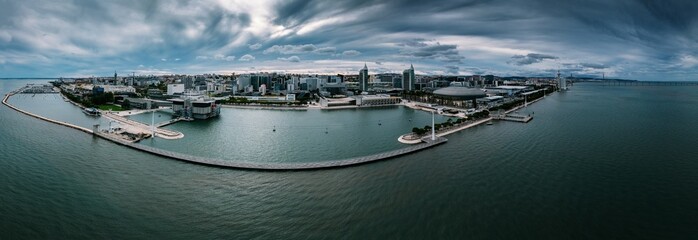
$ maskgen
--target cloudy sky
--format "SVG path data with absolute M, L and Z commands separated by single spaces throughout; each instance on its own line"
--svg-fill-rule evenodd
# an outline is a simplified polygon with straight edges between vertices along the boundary
M 356 0 L 232 0 L 164 1 L 122 0 L 118 1 L 72 0 L 45 1 L 35 0 L 0 0 L 0 77 L 107 76 L 116 71 L 120 74 L 219 73 L 223 74 L 263 71 L 326 73 L 356 73 L 366 63 L 372 73 L 401 71 L 413 63 L 418 74 L 477 74 L 551 76 L 559 69 L 565 74 L 614 77 L 645 80 L 698 80 L 698 1 L 620 0 L 463 0 L 437 1 L 407 0 L 360 1 Z

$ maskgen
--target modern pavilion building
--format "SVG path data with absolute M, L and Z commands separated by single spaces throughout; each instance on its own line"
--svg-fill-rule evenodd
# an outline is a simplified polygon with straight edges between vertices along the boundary
M 433 92 L 434 96 L 439 103 L 445 105 L 450 105 L 463 107 L 467 107 L 467 101 L 472 101 L 471 107 L 475 108 L 477 107 L 477 103 L 476 99 L 485 97 L 488 95 L 483 91 L 476 88 L 460 87 L 452 86 L 438 89 Z

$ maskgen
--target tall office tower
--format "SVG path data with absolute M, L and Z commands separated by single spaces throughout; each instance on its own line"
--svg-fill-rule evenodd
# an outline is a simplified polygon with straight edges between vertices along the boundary
M 361 91 L 368 91 L 368 79 L 369 81 L 368 69 L 366 65 L 366 63 L 363 68 L 363 69 L 360 70 L 359 75 L 359 86 Z
M 410 91 L 414 90 L 415 78 L 414 68 L 412 64 L 411 64 L 410 68 L 403 71 L 402 86 L 403 90 L 406 91 Z

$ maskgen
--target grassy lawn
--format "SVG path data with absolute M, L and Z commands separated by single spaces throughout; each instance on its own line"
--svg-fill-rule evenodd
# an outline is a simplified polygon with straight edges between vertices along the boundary
M 97 107 L 101 110 L 117 111 L 121 111 L 125 110 L 120 106 L 116 105 L 100 105 Z

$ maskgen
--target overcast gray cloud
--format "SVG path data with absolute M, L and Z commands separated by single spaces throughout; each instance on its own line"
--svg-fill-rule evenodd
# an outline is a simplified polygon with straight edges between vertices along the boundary
M 281 54 L 294 54 L 312 52 L 317 50 L 316 46 L 312 44 L 306 44 L 304 45 L 285 45 L 281 46 L 279 45 L 275 45 L 269 48 L 264 51 L 264 54 L 276 53 Z
M 277 60 L 291 62 L 299 62 L 302 60 L 297 56 L 290 56 L 292 57 L 284 58 L 283 57 L 277 58 Z
M 580 63 L 581 66 L 586 68 L 597 69 L 605 69 L 609 67 L 603 64 L 589 63 Z
M 568 74 L 601 75 L 652 80 L 695 80 L 698 73 L 698 1 L 574 0 L 444 0 L 428 1 L 406 0 L 358 0 L 336 1 L 314 0 L 270 0 L 248 1 L 239 0 L 161 1 L 99 1 L 95 0 L 63 1 L 34 0 L 18 1 L 0 0 L 0 77 L 40 77 L 105 75 L 115 72 L 162 73 L 194 73 L 248 71 L 347 72 L 368 62 L 381 62 L 382 71 L 398 72 L 413 62 L 418 73 L 441 72 L 464 74 L 474 73 L 474 69 L 487 73 L 503 75 L 534 74 L 547 75 L 560 69 Z M 282 61 L 294 62 L 290 67 Z
M 445 66 L 446 70 L 445 72 L 449 74 L 453 74 L 455 75 L 459 74 L 460 70 L 460 67 L 456 66 Z
M 314 52 L 320 54 L 332 54 L 336 52 L 336 47 L 323 47 L 315 50 Z
M 432 43 L 428 43 L 423 41 L 409 40 L 407 42 L 399 43 L 398 42 L 397 46 L 401 47 L 400 52 L 403 55 L 409 56 L 416 59 L 432 59 L 439 60 L 445 62 L 451 62 L 460 63 L 463 58 L 459 53 L 457 49 L 458 46 L 454 44 L 442 44 L 438 42 Z
M 509 63 L 520 66 L 523 65 L 528 65 L 541 62 L 545 60 L 552 60 L 557 59 L 559 58 L 554 56 L 543 54 L 534 53 L 530 53 L 526 55 L 516 55 L 512 56 L 510 61 L 509 62 Z
M 239 61 L 243 61 L 247 62 L 252 61 L 256 59 L 255 57 L 249 54 L 246 54 L 239 58 Z
M 259 43 L 255 43 L 257 44 L 253 44 L 249 45 L 249 48 L 252 50 L 256 50 L 262 47 L 263 46 Z
M 361 54 L 361 52 L 354 50 L 348 50 L 341 53 L 345 56 L 357 56 Z

